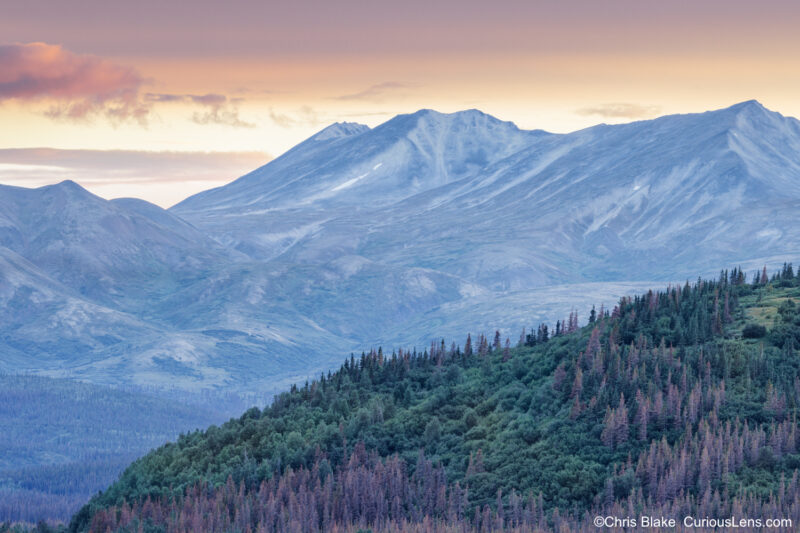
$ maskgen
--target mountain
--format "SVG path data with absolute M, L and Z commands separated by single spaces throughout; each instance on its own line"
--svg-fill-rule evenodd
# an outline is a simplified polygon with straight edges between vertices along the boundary
M 157 329 L 130 315 L 94 302 L 49 276 L 23 257 L 6 248 L 0 247 L 0 322 L 2 329 L 0 340 L 0 373 L 36 372 L 41 373 L 59 373 L 72 366 L 74 371 L 95 361 L 99 355 L 131 339 L 154 336 L 160 333 Z
M 279 533 L 325 531 L 451 531 L 490 532 L 597 531 L 596 517 L 672 520 L 695 519 L 700 529 L 763 531 L 765 519 L 800 519 L 800 438 L 796 419 L 800 401 L 800 305 L 800 277 L 786 264 L 778 274 L 749 281 L 741 270 L 723 271 L 718 278 L 625 298 L 581 329 L 571 320 L 551 336 L 541 330 L 513 349 L 480 336 L 461 347 L 433 347 L 431 353 L 374 351 L 349 360 L 336 372 L 285 393 L 263 410 L 253 408 L 222 426 L 186 435 L 133 463 L 115 483 L 72 517 L 70 532 L 133 531 L 140 527 L 174 531 L 258 531 Z M 699 520 L 745 519 L 730 529 Z M 629 524 L 618 529 L 643 530 L 653 526 Z
M 273 228 L 272 221 L 280 217 L 282 231 L 292 236 L 292 242 L 282 242 L 281 254 L 300 260 L 316 260 L 345 252 L 380 261 L 429 267 L 504 291 L 556 283 L 617 279 L 656 279 L 685 275 L 699 259 L 680 242 L 687 239 L 704 246 L 705 268 L 732 261 L 771 259 L 786 244 L 796 251 L 796 236 L 782 234 L 799 197 L 800 158 L 796 155 L 800 132 L 797 121 L 769 112 L 753 101 L 720 111 L 698 115 L 677 116 L 619 126 L 600 126 L 566 136 L 540 135 L 524 149 L 503 155 L 452 182 L 435 173 L 427 182 L 438 185 L 405 197 L 387 185 L 382 199 L 353 190 L 346 198 L 359 207 L 359 213 L 338 215 L 326 202 L 303 193 L 295 195 L 308 206 L 299 213 L 304 219 L 295 222 L 295 209 L 274 206 L 269 214 L 244 211 L 225 218 L 226 235 L 239 231 L 251 239 L 254 228 Z M 218 227 L 183 206 L 195 204 L 192 198 L 174 208 L 175 213 L 212 232 Z M 250 219 L 251 229 L 238 229 L 235 219 Z M 205 214 L 217 213 L 220 205 L 205 203 Z M 355 149 L 347 161 L 359 161 Z M 319 202 L 321 216 L 313 218 Z M 250 197 L 261 194 L 251 188 Z M 747 243 L 747 253 L 738 252 Z M 257 239 L 271 240 L 262 233 Z
M 279 158 L 228 185 L 200 193 L 180 203 L 171 210 L 176 213 L 223 211 L 227 208 L 238 208 L 247 212 L 260 209 L 301 207 L 316 204 L 328 206 L 365 206 L 373 200 L 379 206 L 397 202 L 414 194 L 455 181 L 508 156 L 548 133 L 520 131 L 513 123 L 501 121 L 474 109 L 446 115 L 428 109 L 411 114 L 398 116 L 373 129 L 358 124 L 338 123 L 328 127 L 295 147 Z
M 193 196 L 172 208 L 172 212 L 207 230 L 250 255 L 262 259 L 274 257 L 330 220 L 353 216 L 355 212 L 380 210 L 420 193 L 476 173 L 489 164 L 503 159 L 547 134 L 522 131 L 511 123 L 500 121 L 476 110 L 446 115 L 428 109 L 409 115 L 401 115 L 371 130 L 363 125 L 340 123 L 328 127 L 275 160 L 228 185 Z
M 156 297 L 173 284 L 185 281 L 226 256 L 222 249 L 206 236 L 178 218 L 143 201 L 125 200 L 110 202 L 93 195 L 71 180 L 37 189 L 2 186 L 0 190 L 0 245 L 24 257 L 56 280 L 97 301 L 124 306 Z
M 748 270 L 793 260 L 800 250 L 800 232 L 794 220 L 800 204 L 800 123 L 749 101 L 721 110 L 615 125 L 601 125 L 568 134 L 526 131 L 475 110 L 446 114 L 424 110 L 394 118 L 374 128 L 351 123 L 333 124 L 264 166 L 227 185 L 195 195 L 166 211 L 140 200 L 102 200 L 70 182 L 34 190 L 0 186 L 0 298 L 6 305 L 0 329 L 0 369 L 76 377 L 102 383 L 131 383 L 192 390 L 214 388 L 269 394 L 333 367 L 342 354 L 384 345 L 427 347 L 434 331 L 451 341 L 467 331 L 489 333 L 499 329 L 504 337 L 518 338 L 522 328 L 566 318 L 572 310 L 703 273 L 712 274 L 720 264 L 737 264 Z
M 428 111 L 399 116 L 374 129 L 354 128 L 323 135 L 325 141 L 311 139 L 254 172 L 226 186 L 193 196 L 170 210 L 230 246 L 280 271 L 274 283 L 301 288 L 293 294 L 293 307 L 339 336 L 362 339 L 360 346 L 384 343 L 427 345 L 432 327 L 442 326 L 447 334 L 468 330 L 490 331 L 505 323 L 504 334 L 531 323 L 539 301 L 552 306 L 544 318 L 554 321 L 589 300 L 580 296 L 593 286 L 595 301 L 608 301 L 614 293 L 636 291 L 657 281 L 682 280 L 696 272 L 712 273 L 718 264 L 740 264 L 748 269 L 790 260 L 800 249 L 800 235 L 791 220 L 800 204 L 800 123 L 749 101 L 715 112 L 674 116 L 614 126 L 602 125 L 565 135 L 523 131 L 474 111 L 446 115 Z M 640 285 L 609 287 L 612 282 L 633 282 Z

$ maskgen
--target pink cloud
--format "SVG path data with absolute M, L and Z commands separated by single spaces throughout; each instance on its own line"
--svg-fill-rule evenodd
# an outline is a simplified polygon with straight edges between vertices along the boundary
M 52 118 L 85 119 L 95 115 L 103 115 L 116 122 L 132 119 L 145 122 L 151 106 L 140 97 L 140 91 L 146 80 L 133 68 L 118 65 L 96 56 L 76 54 L 57 45 L 35 42 L 36 43 L 0 45 L 0 103 L 7 100 L 28 101 L 41 101 L 53 103 L 47 113 Z

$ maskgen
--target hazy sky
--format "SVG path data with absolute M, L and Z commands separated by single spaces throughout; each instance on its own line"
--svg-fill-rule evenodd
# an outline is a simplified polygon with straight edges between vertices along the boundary
M 566 132 L 602 122 L 621 122 L 667 114 L 715 109 L 753 98 L 786 115 L 800 116 L 800 1 L 709 1 L 585 0 L 478 2 L 463 0 L 386 2 L 378 1 L 285 2 L 140 0 L 136 2 L 4 0 L 0 14 L 0 183 L 34 186 L 70 178 L 107 197 L 134 195 L 167 206 L 194 192 L 228 181 L 277 155 L 331 122 L 346 120 L 375 125 L 397 114 L 428 107 L 447 112 L 474 107 L 524 127 Z

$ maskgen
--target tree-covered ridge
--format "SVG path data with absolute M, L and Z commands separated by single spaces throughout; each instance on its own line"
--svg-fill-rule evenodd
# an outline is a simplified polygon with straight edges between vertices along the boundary
M 457 520 L 465 529 L 486 530 L 517 527 L 523 530 L 594 527 L 584 522 L 588 511 L 631 509 L 676 513 L 676 509 L 723 514 L 746 509 L 754 516 L 765 510 L 799 519 L 797 411 L 800 400 L 800 362 L 794 350 L 800 343 L 800 281 L 789 265 L 770 280 L 764 271 L 749 281 L 739 269 L 722 273 L 717 281 L 701 281 L 622 300 L 612 309 L 592 313 L 588 326 L 578 329 L 573 316 L 550 332 L 541 327 L 512 349 L 498 337 L 468 339 L 463 348 L 436 343 L 423 353 L 375 351 L 347 361 L 340 370 L 279 396 L 264 410 L 253 409 L 224 425 L 184 436 L 132 464 L 113 487 L 97 497 L 72 520 L 72 530 L 124 530 L 144 523 L 171 531 L 194 531 L 186 513 L 197 512 L 207 531 L 317 531 L 330 519 L 344 531 L 367 527 L 388 531 L 407 523 L 412 530 L 425 524 L 454 525 L 450 499 L 461 502 Z M 354 463 L 373 481 L 395 468 L 397 484 L 435 486 L 437 490 L 403 492 L 393 512 L 395 495 L 382 501 L 370 483 L 344 485 Z M 368 515 L 346 504 L 350 514 L 335 514 L 336 496 L 374 503 Z M 297 516 L 313 509 L 318 520 L 303 523 Z

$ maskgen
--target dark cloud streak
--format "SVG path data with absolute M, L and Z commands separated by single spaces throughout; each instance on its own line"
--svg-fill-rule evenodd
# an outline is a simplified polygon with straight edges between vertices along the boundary
M 256 124 L 240 119 L 238 105 L 245 100 L 241 98 L 230 98 L 221 94 L 211 93 L 199 95 L 191 94 L 147 93 L 144 99 L 149 102 L 166 103 L 188 102 L 202 106 L 204 110 L 193 113 L 191 120 L 199 125 L 215 124 L 235 127 L 254 128 Z

